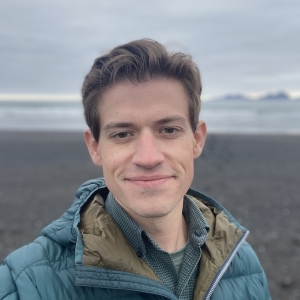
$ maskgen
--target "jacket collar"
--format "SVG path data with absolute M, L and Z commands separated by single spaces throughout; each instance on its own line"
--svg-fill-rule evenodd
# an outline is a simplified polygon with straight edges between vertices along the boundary
M 98 179 L 89 181 L 83 184 L 78 190 L 72 206 L 63 214 L 59 220 L 55 221 L 44 229 L 40 234 L 50 238 L 66 247 L 75 250 L 75 262 L 77 266 L 89 265 L 114 270 L 129 272 L 153 279 L 159 281 L 158 277 L 152 270 L 143 260 L 139 259 L 110 216 L 103 208 L 103 204 L 109 191 L 106 186 L 103 177 Z M 195 293 L 204 293 L 207 289 L 215 275 L 231 252 L 239 239 L 246 231 L 230 214 L 227 210 L 214 200 L 200 193 L 189 189 L 188 194 L 193 197 L 206 219 L 211 229 L 203 248 L 203 254 L 200 263 L 200 270 Z M 103 248 L 101 254 L 105 252 L 107 256 L 99 258 L 98 253 L 93 250 L 94 243 Z M 95 217 L 101 215 L 98 226 L 91 224 L 96 218 L 84 217 L 92 213 Z M 108 243 L 99 243 L 104 234 L 107 236 Z M 96 205 L 98 210 L 94 210 Z M 94 228 L 92 233 L 89 231 Z
M 42 230 L 41 235 L 46 236 L 69 248 L 74 248 L 77 241 L 79 232 L 77 227 L 80 221 L 80 212 L 82 207 L 87 203 L 92 200 L 94 194 L 99 193 L 105 200 L 109 192 L 107 188 L 103 177 L 97 179 L 91 180 L 84 183 L 78 190 L 72 205 L 59 219 L 53 222 Z M 224 207 L 214 200 L 203 194 L 199 192 L 189 189 L 187 193 L 197 199 L 202 199 L 203 202 L 216 209 L 216 211 L 222 211 L 227 217 L 230 223 L 233 223 L 239 229 L 244 232 L 247 230 L 239 224 Z
M 64 246 L 68 248 L 75 248 L 76 243 L 80 234 L 77 226 L 80 221 L 80 212 L 83 205 L 91 200 L 93 195 L 97 192 L 101 193 L 105 198 L 109 191 L 106 187 L 105 182 L 103 178 L 98 178 L 100 179 L 91 180 L 84 183 L 77 191 L 72 205 L 59 219 L 54 221 L 49 225 L 42 230 L 41 233 L 42 236 L 46 236 Z

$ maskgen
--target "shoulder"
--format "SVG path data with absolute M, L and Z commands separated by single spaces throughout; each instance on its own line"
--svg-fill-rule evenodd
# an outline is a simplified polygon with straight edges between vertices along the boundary
M 228 269 L 227 276 L 230 277 L 234 277 L 243 275 L 244 276 L 250 276 L 254 274 L 261 274 L 263 271 L 261 265 L 257 256 L 252 247 L 245 241 L 242 245 L 237 253 L 234 258 L 229 268 Z
M 21 248 L 13 252 L 5 259 L 0 268 L 0 280 L 1 284 L 0 291 L 0 299 L 18 299 L 18 295 L 23 289 L 25 293 L 32 293 L 32 299 L 36 299 L 33 295 L 37 292 L 37 284 L 40 280 L 44 282 L 45 285 L 49 280 L 59 282 L 61 281 L 60 277 L 65 276 L 62 274 L 68 272 L 68 276 L 75 277 L 75 267 L 74 250 L 69 249 L 46 237 L 41 236 L 32 243 Z
M 8 266 L 4 263 L 1 265 L 0 266 L 0 283 L 1 281 L 0 288 L 0 300 L 5 299 L 9 300 L 18 299 L 18 296 L 17 289 L 12 277 L 11 271 Z
M 22 247 L 11 253 L 4 261 L 4 263 L 10 266 L 16 276 L 17 276 L 27 268 L 32 267 L 37 264 L 40 266 L 43 265 L 49 265 L 52 269 L 57 270 L 64 268 L 63 262 L 72 256 L 74 257 L 74 250 L 69 249 L 54 241 L 46 237 L 42 236 L 34 241 L 28 245 Z
M 211 299 L 219 299 L 218 294 L 223 295 L 230 291 L 234 291 L 234 295 L 230 295 L 231 299 L 261 299 L 268 300 L 272 298 L 270 298 L 267 280 L 265 274 L 257 256 L 251 246 L 246 242 L 244 242 L 235 256 L 221 280 L 214 294 L 215 298 L 214 297 Z

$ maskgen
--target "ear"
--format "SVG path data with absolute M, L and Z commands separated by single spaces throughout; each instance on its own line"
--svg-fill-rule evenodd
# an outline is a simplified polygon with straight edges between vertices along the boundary
M 89 128 L 88 130 L 86 130 L 84 134 L 85 136 L 85 141 L 90 155 L 92 160 L 96 165 L 101 166 L 102 164 L 101 156 L 100 154 L 98 142 L 95 140 Z
M 195 133 L 194 134 L 194 146 L 193 150 L 194 158 L 196 158 L 200 156 L 204 147 L 205 142 L 206 138 L 206 125 L 204 121 L 198 121 Z

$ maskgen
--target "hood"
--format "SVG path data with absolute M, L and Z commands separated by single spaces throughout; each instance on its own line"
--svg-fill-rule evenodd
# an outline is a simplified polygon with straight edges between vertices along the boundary
M 95 193 L 99 192 L 105 199 L 109 192 L 107 188 L 103 177 L 97 179 L 91 180 L 84 183 L 77 191 L 72 205 L 59 219 L 54 221 L 46 227 L 41 231 L 41 235 L 47 237 L 64 246 L 68 248 L 75 248 L 76 243 L 78 239 L 79 233 L 77 226 L 80 221 L 80 211 L 82 206 L 92 198 Z

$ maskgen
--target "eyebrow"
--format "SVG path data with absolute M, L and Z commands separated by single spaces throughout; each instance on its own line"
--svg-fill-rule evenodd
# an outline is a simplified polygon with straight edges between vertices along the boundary
M 173 122 L 179 122 L 183 124 L 186 123 L 186 118 L 183 117 L 178 115 L 173 115 L 175 116 L 169 116 L 159 120 L 155 121 L 155 125 L 162 125 Z
M 108 123 L 103 129 L 105 131 L 107 131 L 118 128 L 125 128 L 134 127 L 134 124 L 129 122 L 110 122 L 112 123 Z
M 158 120 L 153 123 L 156 125 L 162 125 L 173 122 L 179 122 L 183 124 L 187 123 L 186 122 L 186 120 L 184 117 L 177 115 L 173 115 L 175 116 L 169 116 Z M 130 122 L 111 122 L 104 126 L 103 130 L 106 131 L 112 130 L 118 128 L 130 128 L 135 127 L 135 124 Z

